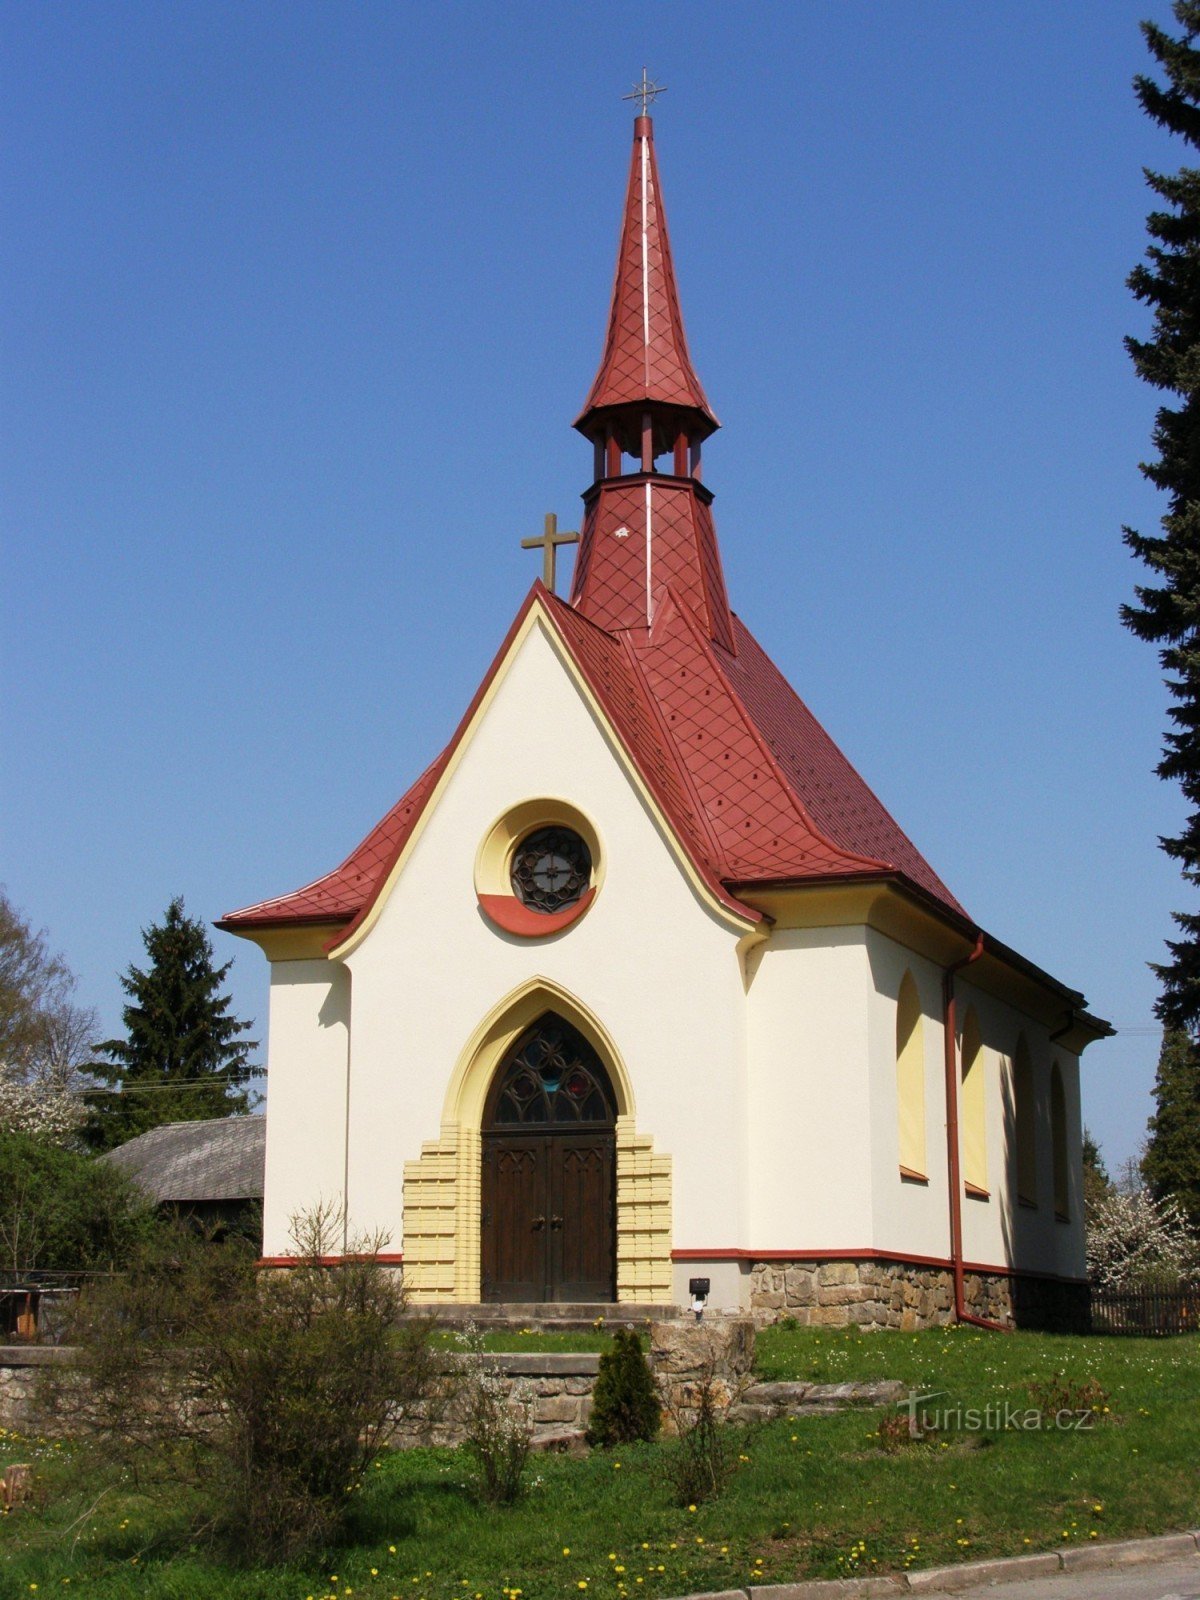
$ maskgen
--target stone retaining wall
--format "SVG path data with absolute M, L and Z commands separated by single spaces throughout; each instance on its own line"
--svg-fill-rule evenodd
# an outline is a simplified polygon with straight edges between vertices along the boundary
M 37 1426 L 35 1399 L 39 1372 L 48 1365 L 70 1358 L 70 1352 L 58 1346 L 0 1346 L 0 1427 L 25 1433 Z
M 482 1360 L 500 1380 L 510 1405 L 530 1408 L 535 1447 L 549 1447 L 557 1443 L 568 1444 L 583 1434 L 589 1420 L 600 1358 L 598 1354 L 553 1352 L 486 1355 Z M 420 1445 L 457 1446 L 465 1436 L 457 1413 L 456 1401 L 461 1389 L 463 1359 L 450 1357 L 431 1394 L 400 1418 L 396 1442 L 402 1448 Z
M 760 1324 L 791 1317 L 803 1326 L 889 1328 L 907 1331 L 954 1322 L 954 1281 L 950 1269 L 884 1260 L 799 1260 L 755 1262 L 751 1270 L 751 1309 Z M 966 1308 L 973 1314 L 1008 1326 L 1084 1332 L 1089 1330 L 1087 1285 L 1031 1276 L 967 1272 L 964 1281 Z
M 714 1317 L 700 1324 L 682 1319 L 649 1324 L 649 1361 L 662 1386 L 669 1414 L 688 1411 L 698 1383 L 708 1373 L 713 1379 L 720 1406 L 728 1406 L 750 1380 L 754 1356 L 754 1327 L 751 1319 Z M 569 1442 L 587 1427 L 600 1360 L 599 1354 L 566 1352 L 518 1352 L 486 1354 L 482 1361 L 499 1377 L 512 1404 L 528 1405 L 534 1426 L 534 1444 Z M 38 1370 L 51 1362 L 72 1360 L 70 1347 L 30 1346 L 0 1347 L 0 1426 L 26 1432 L 39 1426 L 35 1406 Z M 465 1358 L 447 1351 L 444 1368 L 429 1397 L 399 1418 L 399 1442 L 406 1446 L 421 1444 L 457 1445 L 464 1433 L 455 1413 Z

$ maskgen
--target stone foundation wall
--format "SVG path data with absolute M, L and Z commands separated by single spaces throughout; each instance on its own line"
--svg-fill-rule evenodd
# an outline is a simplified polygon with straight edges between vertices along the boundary
M 792 1317 L 803 1326 L 890 1328 L 906 1331 L 950 1324 L 954 1319 L 954 1282 L 950 1269 L 881 1260 L 837 1261 L 798 1260 L 757 1262 L 751 1268 L 751 1311 L 761 1324 Z M 1006 1326 L 1088 1332 L 1088 1286 L 1023 1275 L 967 1273 L 964 1280 L 966 1308 L 973 1314 Z

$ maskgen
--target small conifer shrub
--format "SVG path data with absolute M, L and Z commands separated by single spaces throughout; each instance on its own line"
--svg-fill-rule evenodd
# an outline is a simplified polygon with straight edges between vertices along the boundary
M 587 1438 L 592 1445 L 608 1446 L 655 1438 L 661 1423 L 661 1410 L 655 1384 L 637 1330 L 619 1327 L 614 1333 L 612 1349 L 601 1356 Z

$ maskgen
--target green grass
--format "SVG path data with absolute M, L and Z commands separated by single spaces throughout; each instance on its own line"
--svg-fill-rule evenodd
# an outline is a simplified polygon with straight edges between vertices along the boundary
M 694 1512 L 671 1506 L 662 1444 L 594 1454 L 586 1460 L 536 1459 L 528 1498 L 511 1510 L 491 1511 L 475 1502 L 465 1458 L 456 1451 L 413 1451 L 387 1456 L 360 1492 L 350 1542 L 330 1558 L 298 1568 L 236 1573 L 188 1547 L 181 1508 L 164 1512 L 117 1484 L 81 1522 L 103 1486 L 60 1496 L 53 1460 L 45 1477 L 51 1496 L 42 1510 L 15 1513 L 0 1526 L 0 1597 L 84 1593 L 93 1600 L 319 1600 L 323 1597 L 494 1600 L 632 1596 L 660 1597 L 745 1584 L 924 1565 L 1193 1527 L 1200 1521 L 1200 1338 L 1137 1341 L 997 1335 L 966 1329 L 909 1335 L 774 1329 L 759 1339 L 762 1375 L 836 1381 L 895 1376 L 967 1406 L 1008 1401 L 1028 1406 L 1027 1384 L 1061 1374 L 1076 1384 L 1095 1379 L 1107 1392 L 1109 1409 L 1090 1433 L 991 1431 L 883 1451 L 874 1410 L 779 1422 L 741 1436 L 739 1469 L 725 1497 Z M 29 1458 L 26 1441 L 12 1449 L 0 1438 L 0 1461 Z M 40 1460 L 61 1455 L 48 1446 L 34 1446 Z
M 611 1336 L 599 1330 L 584 1332 L 559 1331 L 539 1332 L 524 1330 L 498 1330 L 481 1331 L 483 1348 L 488 1351 L 498 1352 L 537 1353 L 541 1352 L 602 1353 L 611 1348 Z M 455 1334 L 446 1328 L 435 1335 L 435 1343 L 452 1349 L 456 1348 Z

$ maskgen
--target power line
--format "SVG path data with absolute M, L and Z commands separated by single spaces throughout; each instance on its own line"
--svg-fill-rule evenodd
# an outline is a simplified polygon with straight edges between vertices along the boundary
M 230 1088 L 245 1087 L 252 1081 L 251 1077 L 240 1081 L 230 1080 L 215 1080 L 204 1077 L 180 1078 L 182 1079 L 126 1083 L 118 1087 L 90 1086 L 76 1091 L 81 1095 L 118 1095 L 135 1092 L 147 1092 L 155 1090 L 171 1090 L 181 1086 L 198 1085 L 207 1085 L 211 1087 Z M 255 1073 L 252 1077 L 265 1077 L 264 1073 Z

